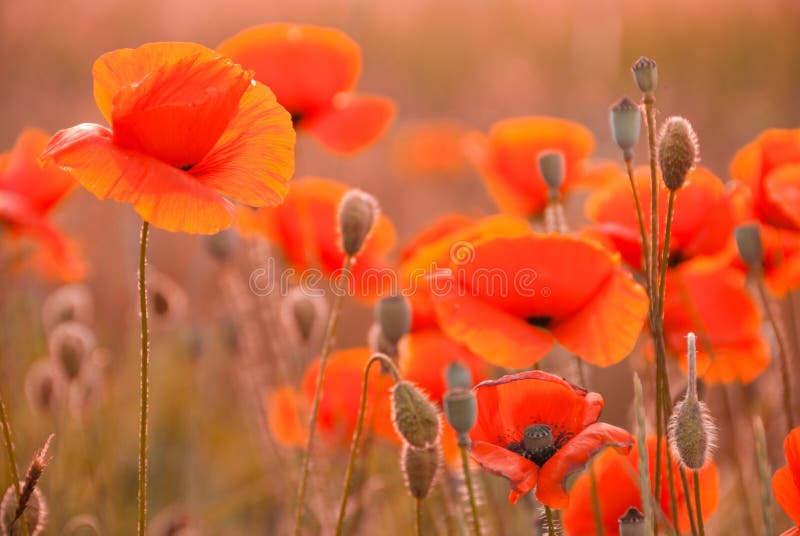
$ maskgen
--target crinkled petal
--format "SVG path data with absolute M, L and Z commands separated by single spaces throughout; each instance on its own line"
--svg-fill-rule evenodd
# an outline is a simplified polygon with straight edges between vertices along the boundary
M 539 469 L 536 464 L 519 455 L 501 447 L 482 441 L 476 441 L 471 444 L 470 452 L 471 458 L 485 470 L 509 480 L 512 487 L 512 491 L 509 497 L 509 502 L 516 503 L 519 497 L 532 490 L 536 485 Z

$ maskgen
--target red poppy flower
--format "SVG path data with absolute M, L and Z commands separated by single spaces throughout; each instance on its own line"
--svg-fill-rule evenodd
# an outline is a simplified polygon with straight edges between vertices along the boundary
M 510 480 L 512 488 L 508 500 L 513 504 L 523 495 L 536 488 L 536 497 L 544 504 L 553 508 L 565 508 L 570 501 L 565 487 L 567 478 L 583 469 L 590 459 L 608 445 L 627 453 L 635 440 L 626 430 L 597 421 L 604 404 L 602 396 L 573 385 L 562 378 L 540 371 L 529 371 L 483 382 L 475 387 L 478 409 L 478 420 L 470 435 L 472 440 L 471 457 L 484 469 Z
M 306 25 L 277 23 L 250 28 L 226 40 L 218 47 L 219 51 L 247 68 L 255 71 L 257 79 L 270 87 L 279 101 L 291 114 L 296 128 L 308 133 L 328 148 L 338 153 L 354 153 L 375 141 L 385 131 L 395 114 L 393 101 L 382 97 L 353 93 L 361 68 L 361 54 L 358 44 L 338 29 Z
M 602 453 L 591 462 L 596 482 L 604 533 L 609 536 L 619 536 L 618 519 L 632 506 L 642 510 L 638 476 L 638 452 L 634 447 L 626 456 L 610 450 Z M 591 487 L 591 475 L 587 470 L 577 478 L 570 492 L 568 508 L 563 513 L 564 528 L 569 536 L 591 536 L 597 533 L 594 522 Z M 711 461 L 700 472 L 700 488 L 703 519 L 707 520 L 716 510 L 719 502 L 719 478 L 717 466 Z M 690 528 L 677 462 L 673 461 L 673 475 L 676 494 L 680 532 L 688 532 Z M 672 523 L 666 462 L 664 458 L 662 465 L 661 495 L 658 501 L 664 517 Z M 649 468 L 652 492 L 654 488 L 656 437 L 647 437 Z M 689 478 L 690 492 L 694 498 L 694 482 Z
M 266 238 L 280 247 L 287 261 L 300 273 L 311 268 L 319 269 L 328 276 L 342 268 L 344 257 L 336 225 L 339 203 L 350 187 L 335 180 L 317 177 L 308 177 L 294 181 L 290 192 L 282 206 L 265 208 L 254 211 L 244 208 L 239 211 L 240 230 Z M 352 267 L 354 291 L 358 296 L 373 296 L 379 291 L 385 291 L 384 285 L 397 280 L 389 270 L 383 260 L 395 244 L 396 234 L 394 226 L 386 216 L 381 214 Z
M 84 275 L 85 268 L 76 250 L 50 221 L 48 215 L 55 205 L 67 195 L 77 185 L 69 174 L 57 168 L 43 167 L 37 158 L 50 138 L 45 132 L 34 129 L 26 129 L 19 136 L 12 150 L 0 154 L 0 224 L 8 228 L 13 237 L 30 237 L 39 244 L 40 250 L 38 266 L 47 273 L 68 281 L 80 280 Z
M 586 160 L 593 150 L 594 140 L 590 131 L 578 123 L 551 117 L 521 117 L 504 120 L 493 125 L 487 136 L 474 132 L 466 142 L 467 155 L 481 174 L 487 189 L 501 210 L 516 215 L 528 217 L 542 213 L 548 201 L 548 188 L 538 169 L 538 155 L 545 151 L 559 151 L 564 155 L 565 177 L 561 190 L 563 194 L 579 187 L 592 186 L 604 182 L 607 178 L 604 168 L 589 172 L 586 168 Z
M 455 255 L 450 264 L 451 278 L 442 282 L 431 292 L 439 324 L 444 333 L 491 363 L 508 368 L 525 368 L 543 358 L 557 341 L 569 351 L 596 365 L 607 366 L 624 359 L 633 348 L 643 325 L 648 307 L 645 292 L 621 266 L 619 256 L 611 253 L 594 241 L 563 235 L 528 232 L 512 238 L 490 238 L 469 247 L 464 259 Z
M 731 164 L 730 171 L 732 177 L 746 185 L 752 193 L 756 216 L 762 221 L 773 226 L 794 231 L 800 231 L 800 129 L 794 130 L 771 129 L 765 131 L 755 140 L 738 151 Z
M 795 534 L 791 531 L 800 531 L 800 427 L 796 427 L 788 434 L 784 442 L 784 449 L 787 465 L 777 470 L 772 479 L 772 488 L 776 499 L 784 511 L 797 526 L 783 534 Z
M 253 75 L 220 54 L 194 43 L 150 43 L 135 49 L 120 49 L 105 54 L 96 61 L 93 68 L 95 101 L 112 129 L 94 124 L 83 124 L 58 132 L 45 150 L 43 158 L 70 172 L 74 178 L 98 197 L 131 203 L 144 220 L 166 230 L 211 234 L 230 226 L 235 218 L 231 200 L 254 206 L 280 204 L 288 188 L 287 183 L 293 172 L 294 135 L 289 114 L 278 104 L 269 88 L 253 81 Z
M 459 178 L 466 167 L 465 140 L 468 131 L 461 123 L 451 120 L 442 119 L 413 122 L 404 125 L 394 140 L 394 160 L 396 168 L 405 176 L 412 177 L 445 178 Z

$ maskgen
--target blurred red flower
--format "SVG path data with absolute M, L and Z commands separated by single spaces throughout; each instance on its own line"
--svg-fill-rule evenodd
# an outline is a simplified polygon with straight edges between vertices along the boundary
M 83 124 L 58 132 L 44 151 L 43 158 L 66 170 L 97 197 L 132 203 L 143 219 L 165 230 L 211 234 L 230 226 L 235 221 L 232 200 L 252 206 L 274 205 L 280 203 L 286 193 L 293 170 L 294 133 L 289 114 L 278 104 L 269 88 L 253 81 L 253 75 L 217 52 L 193 43 L 148 43 L 136 49 L 119 49 L 102 55 L 93 66 L 95 101 L 112 129 L 94 124 Z
M 417 177 L 451 179 L 460 178 L 467 164 L 465 152 L 465 140 L 468 131 L 465 126 L 455 120 L 438 119 L 416 121 L 404 124 L 394 139 L 393 148 L 393 164 L 404 177 Z
M 217 49 L 248 69 L 255 70 L 256 79 L 271 87 L 279 102 L 290 112 L 296 128 L 311 135 L 332 151 L 349 155 L 364 148 L 382 135 L 395 115 L 394 103 L 385 97 L 353 93 L 361 70 L 361 53 L 358 44 L 341 31 L 333 28 L 285 23 L 277 23 L 249 28 L 226 40 Z
M 783 536 L 789 535 L 800 534 L 800 427 L 796 427 L 788 434 L 784 442 L 784 449 L 787 465 L 777 470 L 772 479 L 772 488 L 776 499 L 784 511 L 797 526 L 785 532 Z
M 602 396 L 573 385 L 562 378 L 540 371 L 529 371 L 483 382 L 475 387 L 478 409 L 478 420 L 470 435 L 472 440 L 471 457 L 484 469 L 510 480 L 512 488 L 508 499 L 513 504 L 523 495 L 536 488 L 536 497 L 544 504 L 553 508 L 564 508 L 570 503 L 565 482 L 570 476 L 582 470 L 592 457 L 609 445 L 627 454 L 634 442 L 633 436 L 623 429 L 603 423 L 596 422 L 604 404 Z
M 604 533 L 610 536 L 619 536 L 619 518 L 632 506 L 642 510 L 638 476 L 638 451 L 634 447 L 626 456 L 610 450 L 602 453 L 592 461 L 592 467 L 597 485 L 597 491 Z M 569 495 L 569 505 L 563 514 L 563 521 L 567 534 L 574 536 L 590 536 L 597 533 L 594 522 L 590 472 L 584 472 L 575 481 Z M 719 502 L 719 476 L 717 467 L 712 460 L 700 472 L 700 488 L 703 519 L 707 520 L 716 510 Z M 677 464 L 673 459 L 673 476 L 677 502 L 680 532 L 689 532 L 690 525 Z M 662 469 L 661 495 L 658 499 L 658 503 L 665 518 L 672 523 L 666 462 L 663 458 Z M 647 438 L 649 470 L 652 494 L 654 487 L 656 438 L 652 436 Z M 694 481 L 690 478 L 689 488 L 694 498 Z
M 0 224 L 6 227 L 13 238 L 30 238 L 39 245 L 39 251 L 35 258 L 37 267 L 47 275 L 69 281 L 80 280 L 85 274 L 85 267 L 75 248 L 49 220 L 48 215 L 55 205 L 71 192 L 77 184 L 68 173 L 53 167 L 43 167 L 38 157 L 51 137 L 44 132 L 36 129 L 26 129 L 20 134 L 11 150 L 0 154 Z

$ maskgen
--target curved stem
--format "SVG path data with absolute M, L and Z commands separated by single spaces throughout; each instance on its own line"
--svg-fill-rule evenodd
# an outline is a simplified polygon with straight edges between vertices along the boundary
M 548 531 L 548 536 L 555 536 L 556 534 L 555 528 L 553 520 L 553 515 L 551 510 L 549 506 L 545 505 L 544 506 L 546 519 Z
M 695 470 L 694 473 L 694 487 L 695 503 L 695 507 L 698 529 L 699 536 L 705 536 L 704 524 L 702 512 L 701 501 L 700 485 L 699 476 L 699 472 Z
M 295 526 L 295 535 L 299 536 L 301 533 L 304 515 L 304 503 L 311 457 L 314 444 L 316 425 L 320 402 L 324 375 L 328 357 L 333 343 L 345 292 L 345 284 L 349 274 L 353 258 L 347 255 L 343 262 L 342 272 L 337 283 L 337 292 L 329 319 L 325 338 L 323 343 L 317 380 L 309 421 L 309 432 L 305 450 L 303 455 L 300 481 L 296 499 Z
M 472 481 L 467 452 L 467 447 L 464 445 L 460 445 L 460 449 L 462 465 L 464 476 L 469 498 L 473 521 L 473 528 L 475 536 L 480 536 L 481 534 L 479 515 Z
M 142 225 L 140 241 L 139 274 L 139 286 L 141 329 L 140 395 L 140 417 L 138 470 L 139 474 L 138 487 L 138 536 L 145 536 L 146 523 L 147 456 L 148 401 L 149 336 L 147 314 L 146 271 L 146 249 L 150 222 L 144 221 Z
M 380 361 L 389 371 L 395 382 L 399 381 L 401 376 L 395 365 L 389 357 L 384 354 L 378 353 L 371 356 L 365 367 L 362 383 L 360 403 L 358 416 L 353 434 L 345 476 L 345 481 L 335 533 L 338 536 L 342 534 L 344 519 L 349 495 L 352 485 L 356 456 L 363 429 L 363 424 L 367 399 L 369 372 L 373 363 Z
M 20 502 L 22 491 L 20 484 L 20 480 L 18 471 L 12 432 L 2 397 L 0 395 L 0 424 L 2 424 L 4 441 L 10 475 L 13 481 L 13 487 L 17 497 L 17 501 Z M 29 533 L 26 519 L 24 513 L 20 518 L 20 526 L 23 536 L 28 536 Z

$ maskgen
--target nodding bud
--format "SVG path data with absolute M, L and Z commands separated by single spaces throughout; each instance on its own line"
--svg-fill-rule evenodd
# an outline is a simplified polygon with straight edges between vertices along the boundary
M 39 487 L 34 487 L 24 505 L 23 515 L 27 525 L 29 536 L 37 536 L 43 533 L 47 525 L 48 517 L 48 511 L 46 501 Z M 21 525 L 16 513 L 20 506 L 14 485 L 8 487 L 0 502 L 0 535 L 5 536 L 17 536 L 22 534 Z M 19 481 L 20 488 L 24 487 L 24 481 Z
M 361 250 L 366 239 L 373 227 L 378 215 L 379 207 L 378 203 L 374 197 L 360 190 L 354 189 L 346 192 L 339 205 L 339 226 L 341 238 L 341 247 L 346 254 L 351 257 L 357 255 Z
M 634 63 L 631 69 L 636 83 L 640 90 L 646 94 L 652 94 L 657 87 L 658 77 L 657 63 L 652 59 L 642 56 Z
M 477 403 L 475 395 L 471 389 L 454 389 L 446 392 L 443 397 L 443 405 L 445 415 L 449 424 L 458 433 L 458 444 L 461 446 L 469 446 L 469 439 L 468 434 L 475 424 L 477 417 Z
M 660 131 L 657 143 L 659 164 L 662 172 L 663 181 L 670 190 L 675 191 L 682 187 L 688 173 L 696 164 L 699 152 L 697 137 L 689 121 L 682 117 L 672 116 L 667 119 Z
M 88 327 L 76 322 L 66 322 L 57 326 L 50 335 L 49 346 L 50 357 L 54 362 L 56 369 L 67 381 L 74 381 L 80 374 L 83 364 L 95 348 L 95 338 L 93 333 Z
M 641 126 L 641 114 L 638 105 L 626 97 L 624 97 L 617 102 L 610 110 L 610 125 L 612 137 L 614 141 L 622 150 L 626 159 L 632 158 L 633 154 L 633 149 L 639 141 Z
M 618 521 L 619 525 L 619 532 L 620 536 L 644 536 L 646 528 L 645 519 L 644 515 L 635 507 L 631 506 Z
M 549 188 L 551 193 L 557 193 L 564 180 L 565 166 L 563 154 L 558 151 L 546 151 L 539 154 L 538 159 L 538 164 L 540 173 Z
M 400 437 L 412 446 L 418 448 L 425 448 L 438 441 L 441 423 L 439 413 L 434 405 L 423 392 L 410 382 L 403 380 L 396 383 L 392 389 L 391 399 L 393 424 Z
M 429 494 L 439 475 L 442 457 L 440 444 L 437 442 L 425 448 L 415 448 L 408 444 L 404 444 L 401 454 L 401 468 L 406 486 L 410 494 L 417 499 L 424 499 Z
M 281 320 L 293 343 L 303 346 L 317 339 L 321 336 L 328 310 L 328 305 L 324 298 L 305 292 L 301 285 L 292 289 L 280 304 Z
M 445 370 L 445 382 L 448 390 L 463 389 L 471 389 L 473 386 L 473 380 L 471 372 L 469 368 L 460 362 L 456 361 L 450 363 Z
M 756 223 L 747 223 L 739 226 L 735 228 L 734 233 L 736 243 L 740 258 L 752 269 L 760 269 L 763 261 L 764 251 L 760 233 L 760 226 Z
M 399 295 L 382 298 L 377 304 L 375 310 L 375 319 L 380 328 L 382 334 L 386 339 L 395 344 L 405 335 L 410 331 L 412 318 L 410 304 L 406 298 Z
M 716 429 L 705 404 L 698 400 L 696 385 L 696 346 L 694 333 L 689 333 L 688 338 L 688 364 L 689 374 L 687 390 L 684 398 L 676 404 L 670 417 L 668 428 L 668 434 L 671 448 L 682 465 L 691 470 L 700 470 L 711 456 L 716 437 Z
M 92 322 L 93 314 L 93 306 L 91 292 L 87 286 L 82 284 L 69 284 L 61 287 L 52 292 L 45 300 L 42 307 L 42 317 L 45 331 L 49 333 L 60 323 L 74 321 L 88 325 Z
M 238 237 L 236 233 L 233 229 L 227 229 L 216 234 L 203 236 L 203 239 L 205 248 L 209 255 L 220 262 L 224 262 L 231 258 L 236 248 L 238 241 Z
M 25 379 L 24 388 L 26 396 L 30 405 L 35 412 L 42 414 L 53 413 L 61 399 L 64 389 L 63 381 L 61 376 L 55 369 L 51 360 L 47 359 L 41 359 L 32 365 L 26 374 Z

